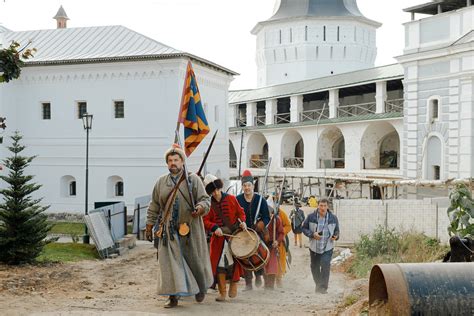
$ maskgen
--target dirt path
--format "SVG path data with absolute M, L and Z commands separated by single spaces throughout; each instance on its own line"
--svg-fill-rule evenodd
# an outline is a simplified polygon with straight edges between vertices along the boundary
M 292 248 L 293 262 L 292 268 L 285 277 L 283 288 L 272 291 L 257 289 L 251 292 L 242 292 L 243 280 L 239 288 L 238 298 L 225 303 L 218 303 L 214 301 L 217 294 L 210 289 L 204 304 L 196 304 L 190 297 L 180 301 L 180 307 L 172 311 L 161 308 L 165 298 L 156 297 L 156 274 L 157 264 L 152 246 L 142 243 L 122 258 L 103 261 L 85 261 L 80 263 L 37 267 L 8 268 L 4 266 L 0 267 L 0 306 L 2 306 L 2 315 L 43 315 L 47 314 L 78 315 L 102 314 L 107 311 L 114 314 L 133 315 L 160 314 L 171 314 L 182 315 L 186 314 L 204 315 L 212 312 L 233 315 L 244 314 L 257 315 L 280 315 L 299 314 L 328 315 L 352 289 L 352 281 L 347 281 L 342 273 L 332 273 L 330 283 L 329 293 L 325 295 L 314 293 L 314 285 L 309 268 L 309 257 L 307 248 Z
M 156 261 L 154 248 L 150 244 L 142 242 L 123 257 L 101 261 L 87 261 L 71 264 L 54 265 L 42 267 L 25 267 L 15 268 L 0 266 L 0 297 L 1 315 L 167 315 L 207 315 L 211 314 L 242 315 L 330 315 L 354 287 L 354 282 L 349 280 L 342 273 L 332 272 L 328 293 L 324 295 L 314 293 L 314 286 L 309 267 L 309 258 L 308 249 L 291 247 L 293 262 L 291 269 L 284 278 L 283 288 L 272 291 L 257 289 L 250 292 L 242 292 L 245 281 L 241 281 L 237 298 L 224 303 L 215 302 L 216 292 L 210 290 L 203 304 L 195 303 L 193 297 L 181 300 L 178 308 L 171 310 L 161 308 L 166 298 L 156 296 L 158 265 Z M 294 237 L 290 236 L 291 244 Z

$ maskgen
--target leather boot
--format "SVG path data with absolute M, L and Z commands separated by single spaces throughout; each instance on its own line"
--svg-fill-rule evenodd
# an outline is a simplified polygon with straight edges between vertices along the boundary
M 219 293 L 219 295 L 215 300 L 219 302 L 221 302 L 225 301 L 226 291 L 226 275 L 222 273 L 218 273 L 217 276 L 217 285 Z
M 265 284 L 264 288 L 266 289 L 264 290 L 273 290 L 275 285 L 275 275 L 266 275 L 264 278 Z
M 178 304 L 178 300 L 176 296 L 172 295 L 173 296 L 169 296 L 169 298 L 166 302 L 164 306 L 164 308 L 172 308 L 177 306 Z
M 229 292 L 228 294 L 230 298 L 235 298 L 237 295 L 237 288 L 238 280 L 237 282 L 233 282 L 231 279 L 230 283 Z
M 246 285 L 244 290 L 242 291 L 249 291 L 253 289 L 252 283 L 252 279 L 251 275 L 250 278 L 247 271 L 245 274 L 245 281 Z

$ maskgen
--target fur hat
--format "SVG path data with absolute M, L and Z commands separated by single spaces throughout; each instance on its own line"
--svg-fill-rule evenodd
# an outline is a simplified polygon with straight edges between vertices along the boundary
M 203 182 L 205 187 L 206 193 L 209 195 L 217 189 L 222 189 L 223 187 L 223 181 L 215 176 L 211 174 L 207 174 L 205 177 Z
M 169 156 L 173 154 L 178 154 L 184 162 L 186 156 L 184 152 L 180 147 L 178 144 L 173 144 L 165 153 L 164 157 L 166 162 L 167 162 Z
M 241 180 L 242 186 L 244 183 L 251 182 L 253 184 L 254 179 L 253 176 L 249 170 L 244 170 L 242 174 Z

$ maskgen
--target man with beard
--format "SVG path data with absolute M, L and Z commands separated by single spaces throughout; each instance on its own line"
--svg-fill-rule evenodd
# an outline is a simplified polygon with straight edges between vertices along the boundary
M 242 175 L 241 181 L 242 183 L 243 193 L 238 195 L 236 198 L 240 205 L 244 210 L 246 218 L 246 225 L 256 230 L 262 239 L 263 230 L 267 228 L 270 218 L 267 202 L 258 194 L 254 192 L 254 188 L 253 177 L 249 170 L 245 170 Z M 252 271 L 245 271 L 246 290 L 252 290 L 252 283 L 253 275 Z M 262 267 L 262 269 L 255 271 L 255 283 L 256 287 L 262 286 L 262 278 L 264 270 Z M 259 213 L 258 210 L 258 206 L 261 198 L 261 203 Z M 257 221 L 257 225 L 253 224 Z
M 155 238 L 159 238 L 158 243 L 159 271 L 158 295 L 170 296 L 164 307 L 171 308 L 178 305 L 178 297 L 195 295 L 195 300 L 200 303 L 204 300 L 206 292 L 213 280 L 205 232 L 202 217 L 208 213 L 210 204 L 209 199 L 201 180 L 194 174 L 189 174 L 195 206 L 193 210 L 188 188 L 183 171 L 185 153 L 180 147 L 175 145 L 165 153 L 165 159 L 169 170 L 169 174 L 162 175 L 155 184 L 152 194 L 152 199 L 148 208 L 147 216 L 146 235 L 148 240 L 153 241 L 153 226 L 156 230 Z

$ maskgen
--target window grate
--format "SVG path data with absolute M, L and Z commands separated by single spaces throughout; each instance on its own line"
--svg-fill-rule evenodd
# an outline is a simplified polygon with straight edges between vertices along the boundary
M 114 105 L 115 118 L 124 118 L 124 102 L 122 101 L 116 101 L 115 100 Z
M 51 118 L 51 104 L 49 103 L 42 103 L 42 114 L 43 120 L 50 120 Z

